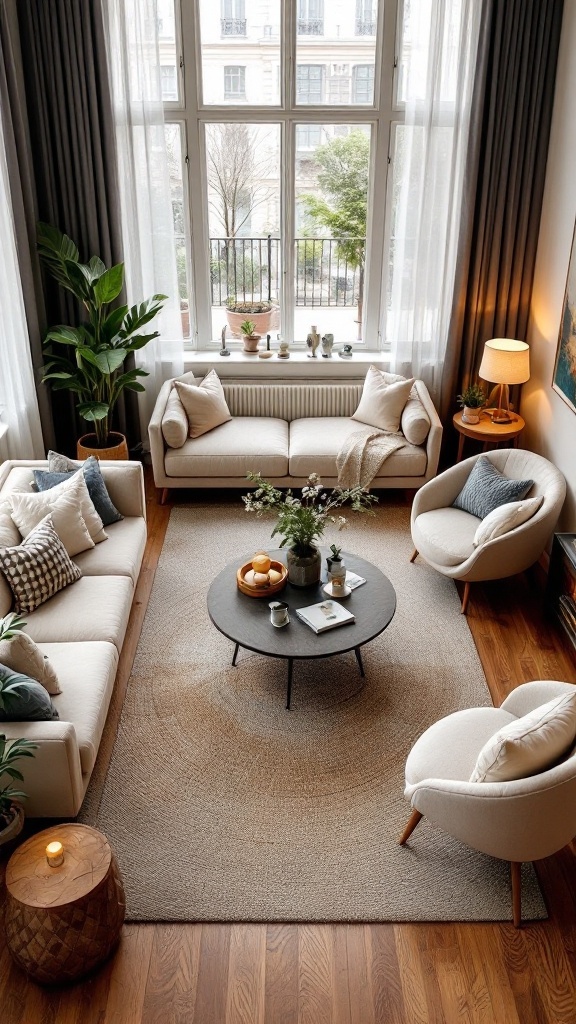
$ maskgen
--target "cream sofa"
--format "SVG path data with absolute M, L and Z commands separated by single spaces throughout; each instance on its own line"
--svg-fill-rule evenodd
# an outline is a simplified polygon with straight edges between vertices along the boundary
M 90 550 L 75 556 L 73 560 L 82 570 L 82 578 L 27 615 L 26 631 L 49 658 L 58 676 L 62 692 L 52 698 L 60 720 L 0 722 L 0 729 L 9 739 L 22 737 L 39 744 L 35 756 L 23 765 L 26 815 L 33 817 L 73 817 L 79 812 L 95 762 L 113 690 L 118 664 L 146 542 L 146 511 L 142 465 L 135 462 L 101 462 L 101 470 L 112 501 L 125 518 L 105 528 L 109 538 Z M 47 462 L 7 461 L 0 466 L 0 502 L 12 490 L 31 490 L 34 468 L 47 468 Z M 10 610 L 13 596 L 0 572 L 0 618 Z M 20 536 L 15 526 L 14 543 L 19 543 Z
M 363 388 L 362 382 L 328 383 L 315 384 L 281 381 L 254 383 L 222 381 L 225 398 L 233 418 L 198 438 L 187 438 L 182 448 L 171 448 L 166 444 L 162 430 L 162 422 L 174 381 L 169 379 L 161 388 L 149 426 L 150 447 L 155 483 L 165 499 L 170 488 L 246 487 L 246 473 L 258 472 L 277 486 L 303 486 L 311 472 L 318 473 L 327 487 L 337 484 L 336 456 L 348 436 L 363 425 L 350 418 L 358 406 Z M 425 384 L 417 379 L 415 383 L 416 396 L 408 399 L 400 426 L 402 430 L 405 416 L 424 410 L 430 425 L 425 441 L 417 446 L 408 442 L 385 461 L 371 487 L 416 489 L 435 476 L 439 460 L 442 426 Z

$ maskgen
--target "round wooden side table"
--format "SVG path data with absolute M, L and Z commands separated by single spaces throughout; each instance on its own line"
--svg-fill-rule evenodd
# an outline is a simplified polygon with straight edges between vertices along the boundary
M 463 421 L 462 417 L 463 413 L 461 411 L 453 415 L 453 424 L 459 435 L 457 462 L 461 462 L 465 438 L 468 437 L 483 443 L 483 450 L 487 451 L 489 447 L 498 445 L 499 443 L 512 440 L 516 445 L 519 436 L 525 426 L 525 422 L 521 416 L 514 414 L 514 418 L 511 423 L 501 424 L 493 423 L 489 414 L 483 410 L 480 414 L 480 421 L 476 424 L 469 424 Z
M 122 881 L 115 856 L 106 837 L 89 826 L 71 823 L 51 827 L 30 838 L 12 854 L 6 869 L 7 898 L 5 924 L 7 945 L 16 963 L 36 981 L 45 984 L 68 982 L 86 974 L 105 960 L 119 939 L 125 913 L 125 899 Z M 47 864 L 46 844 L 59 840 L 64 846 L 64 861 L 56 867 Z

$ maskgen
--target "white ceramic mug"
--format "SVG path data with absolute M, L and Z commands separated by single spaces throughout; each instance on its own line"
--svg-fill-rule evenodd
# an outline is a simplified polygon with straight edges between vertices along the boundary
M 283 626 L 289 622 L 288 605 L 284 602 L 270 602 L 269 606 L 271 613 L 271 621 L 274 626 Z

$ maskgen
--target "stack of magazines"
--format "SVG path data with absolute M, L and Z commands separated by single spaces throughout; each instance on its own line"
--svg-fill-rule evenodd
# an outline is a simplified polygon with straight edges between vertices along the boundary
M 354 622 L 356 617 L 349 611 L 336 601 L 327 600 L 302 608 L 296 609 L 296 615 L 316 633 L 322 633 L 333 628 Z

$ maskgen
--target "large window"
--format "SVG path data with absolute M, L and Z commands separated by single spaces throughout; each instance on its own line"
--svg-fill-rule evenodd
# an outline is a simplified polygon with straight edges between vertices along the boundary
M 404 108 L 407 98 L 417 97 L 426 77 L 425 16 L 432 0 L 364 0 L 274 0 L 248 5 L 244 0 L 158 0 L 162 16 L 161 58 L 170 153 L 181 304 L 190 327 L 190 344 L 202 348 L 217 342 L 231 301 L 274 305 L 276 329 L 292 342 L 304 344 L 312 322 L 342 342 L 376 348 L 386 344 L 387 281 L 399 238 L 395 208 L 406 160 Z M 446 101 L 443 126 L 449 129 L 451 102 L 457 84 L 448 69 L 444 74 Z

